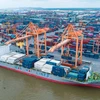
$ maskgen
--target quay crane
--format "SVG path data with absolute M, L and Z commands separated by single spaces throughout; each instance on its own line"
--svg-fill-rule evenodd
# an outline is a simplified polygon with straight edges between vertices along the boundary
M 92 40 L 96 40 L 95 41 L 93 44 L 93 51 L 92 49 L 93 53 L 97 53 L 95 54 L 99 53 L 100 47 L 100 38 L 95 38 Z
M 75 59 L 75 63 L 73 67 L 73 65 L 68 63 L 69 62 L 65 61 L 61 58 L 62 66 L 63 65 L 64 65 L 72 67 L 77 68 L 78 61 L 81 65 L 82 63 L 82 57 L 83 43 L 83 35 L 81 30 L 76 30 L 78 31 L 74 30 L 74 26 L 71 24 L 69 24 L 62 34 L 61 38 L 61 42 L 50 48 L 48 52 L 53 52 L 57 49 L 61 47 L 61 57 L 64 55 L 64 50 L 66 43 L 68 47 L 68 50 L 66 54 L 67 58 L 70 54 L 69 53 L 70 48 L 69 50 L 70 46 L 71 40 L 74 40 L 76 43 L 76 50 Z M 79 54 L 80 52 L 80 56 Z
M 44 55 L 46 54 L 46 32 L 50 29 L 48 28 L 43 28 L 41 29 L 37 26 L 31 22 L 30 22 L 28 26 L 27 25 L 27 30 L 24 31 L 26 31 L 25 34 L 26 32 L 25 36 L 17 37 L 16 35 L 16 39 L 13 39 L 5 43 L 6 45 L 11 43 L 21 41 L 19 40 L 24 40 L 25 38 L 26 42 L 26 55 L 29 55 L 29 49 L 28 38 L 33 37 L 34 37 L 34 47 L 36 56 L 39 58 L 43 53 L 41 53 L 41 51 L 39 43 L 39 35 L 44 34 L 44 41 L 41 42 L 45 45 L 43 46 L 45 46 Z
M 57 49 L 61 47 L 61 57 L 62 57 L 61 59 L 62 65 L 64 65 L 77 68 L 78 61 L 81 65 L 82 63 L 82 57 L 83 41 L 83 36 L 82 31 L 78 30 L 77 31 L 75 30 L 73 25 L 71 24 L 69 24 L 67 28 L 65 28 L 64 32 L 62 34 L 61 38 L 61 42 L 54 46 L 50 48 L 48 52 L 53 52 Z M 46 33 L 49 29 L 50 28 L 45 28 L 41 29 L 37 26 L 35 25 L 31 22 L 30 22 L 25 31 L 26 34 L 24 35 L 26 36 L 16 37 L 16 39 L 13 39 L 5 43 L 5 44 L 9 44 L 15 42 L 19 42 L 17 41 L 24 40 L 25 38 L 26 42 L 26 55 L 29 55 L 29 49 L 28 38 L 33 37 L 34 37 L 34 50 L 37 57 L 40 58 L 40 56 L 45 55 L 46 55 L 47 52 L 46 47 Z M 76 48 L 75 59 L 74 57 L 75 61 L 74 60 L 75 64 L 73 65 L 74 64 L 69 64 L 67 60 L 65 62 L 62 56 L 68 56 L 66 57 L 71 56 L 69 52 L 70 48 L 70 44 L 73 39 L 76 43 Z M 39 41 L 39 35 L 42 35 L 40 34 L 44 34 L 44 41 Z M 39 43 L 43 43 L 45 50 L 44 48 L 44 53 L 40 52 L 42 51 L 40 47 L 41 44 Z M 66 43 L 68 48 L 68 49 L 65 55 L 64 54 L 64 50 Z

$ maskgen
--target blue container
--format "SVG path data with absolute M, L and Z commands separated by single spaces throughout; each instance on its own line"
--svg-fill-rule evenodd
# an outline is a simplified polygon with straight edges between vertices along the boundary
M 37 56 L 31 56 L 31 58 L 39 59 L 38 58 Z
M 94 40 L 90 40 L 88 44 L 93 45 L 95 41 Z
M 76 52 L 75 50 L 70 50 L 69 53 L 73 56 L 75 56 Z
M 87 75 L 79 72 L 78 74 L 78 78 L 85 78 L 86 76 Z
M 94 59 L 99 59 L 99 54 L 94 54 Z
M 84 68 L 89 68 L 89 66 L 84 66 Z
M 42 44 L 41 49 L 44 50 L 45 48 L 44 44 L 43 46 Z
M 92 53 L 90 53 L 89 56 L 90 58 L 94 58 L 94 54 Z
M 86 44 L 83 44 L 83 48 L 86 48 Z
M 14 34 L 10 34 L 12 35 L 10 36 L 12 39 L 16 37 Z
M 22 66 L 25 68 L 29 68 L 29 69 L 33 67 L 34 67 L 34 63 L 38 60 L 35 58 L 27 57 L 23 59 Z
M 73 72 L 69 72 L 66 76 L 68 78 L 77 79 L 78 74 Z
M 70 64 L 75 65 L 75 62 L 70 60 L 67 62 Z
M 88 53 L 84 53 L 85 58 L 86 57 L 89 57 L 90 54 Z
M 30 44 L 29 46 L 33 48 L 34 46 L 34 44 Z
M 33 54 L 33 52 L 31 51 L 29 51 L 29 54 Z
M 76 73 L 78 73 L 80 71 L 73 69 L 72 68 L 71 72 Z
M 47 47 L 47 50 L 51 49 L 49 48 L 51 47 Z
M 52 74 L 55 75 L 62 77 L 65 75 L 65 71 L 63 67 L 57 66 L 53 66 L 52 70 Z
M 52 55 L 48 54 L 47 57 L 50 58 L 54 58 L 54 55 Z
M 81 69 L 80 68 L 79 73 L 85 74 L 89 71 L 85 69 Z
M 92 52 L 90 51 L 86 51 L 83 53 L 86 53 L 90 54 Z
M 63 56 L 62 54 L 61 58 L 64 59 L 68 60 L 72 60 L 72 57 L 70 56 Z
M 48 55 L 50 54 L 40 57 L 42 58 L 54 58 L 54 55 Z M 47 63 L 48 63 L 48 62 L 47 61 Z
M 93 49 L 93 45 L 88 44 L 87 43 L 86 48 L 89 50 Z
M 54 62 L 47 61 L 46 64 L 53 65 L 55 65 L 56 67 L 56 63 Z
M 87 73 L 89 71 L 89 67 L 87 66 L 83 66 L 85 67 L 81 68 L 87 70 Z
M 77 80 L 80 81 L 84 81 L 86 77 L 86 74 L 78 73 L 78 75 Z

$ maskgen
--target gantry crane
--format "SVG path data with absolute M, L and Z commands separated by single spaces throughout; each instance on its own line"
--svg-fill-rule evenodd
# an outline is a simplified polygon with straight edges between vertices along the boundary
M 98 52 L 99 54 L 100 46 L 100 38 L 95 38 L 92 40 L 96 40 L 95 41 L 93 44 L 93 48 L 92 52 L 97 54 Z
M 68 44 L 72 41 L 70 40 L 74 40 L 76 43 L 76 48 L 75 61 L 75 65 L 74 66 L 70 64 L 66 63 L 68 62 L 63 62 L 63 61 L 61 58 L 62 65 L 70 66 L 71 67 L 75 67 L 76 69 L 77 65 L 77 63 L 79 60 L 81 65 L 82 61 L 82 56 L 83 42 L 83 36 L 82 31 L 79 30 L 77 31 L 74 30 L 74 26 L 71 24 L 69 24 L 62 34 L 61 38 L 61 42 L 54 46 L 49 49 L 49 52 L 53 52 L 57 49 L 61 47 L 61 57 L 64 53 L 65 44 L 69 45 L 68 46 L 67 57 L 69 54 L 69 50 L 70 44 Z M 80 56 L 78 56 L 78 53 L 80 53 Z
M 10 22 L 7 22 L 2 24 L 3 28 L 6 28 L 6 31 L 8 34 L 11 28 L 11 26 Z
M 30 22 L 28 26 L 27 25 L 26 35 L 21 37 L 17 37 L 16 39 L 13 39 L 5 43 L 6 44 L 8 44 L 19 41 L 20 40 L 24 40 L 25 38 L 26 42 L 26 51 L 27 51 L 26 55 L 29 55 L 29 49 L 28 38 L 33 37 L 34 37 L 34 46 L 35 54 L 36 54 L 38 58 L 42 55 L 39 43 L 39 35 L 44 34 L 44 41 L 41 43 L 43 43 L 45 47 L 44 54 L 46 54 L 46 32 L 50 29 L 48 28 L 44 28 L 40 29 L 40 28 L 31 22 Z

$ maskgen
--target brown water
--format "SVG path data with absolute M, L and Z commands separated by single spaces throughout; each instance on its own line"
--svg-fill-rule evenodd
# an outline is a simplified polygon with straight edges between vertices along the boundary
M 84 87 L 80 87 L 64 85 L 57 84 L 53 83 L 38 79 L 28 76 L 11 71 L 4 69 L 0 68 L 0 100 L 100 100 L 100 89 Z

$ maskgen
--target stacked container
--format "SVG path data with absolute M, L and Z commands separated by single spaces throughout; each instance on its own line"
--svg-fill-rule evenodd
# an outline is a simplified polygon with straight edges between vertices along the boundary
M 7 63 L 14 64 L 15 63 L 17 58 L 13 57 L 9 57 L 6 61 Z
M 36 70 L 40 70 L 41 71 L 43 67 L 46 63 L 48 61 L 50 61 L 50 59 L 44 58 L 40 59 L 39 61 L 35 62 L 34 67 Z
M 4 55 L 0 57 L 0 61 L 6 62 L 6 60 L 11 56 L 9 55 Z
M 15 54 L 8 58 L 6 62 L 12 64 L 16 63 L 17 62 L 24 57 L 25 57 L 25 54 L 23 54 L 15 53 Z
M 62 55 L 61 58 L 64 59 L 68 60 L 72 60 L 72 57 L 70 56 L 66 56 Z
M 54 58 L 54 55 L 49 54 L 41 57 L 42 58 L 51 58 L 49 59 Z
M 64 67 L 57 66 L 53 66 L 52 70 L 52 74 L 60 77 L 64 77 L 66 73 L 64 69 Z
M 94 58 L 96 59 L 99 59 L 99 54 L 94 54 Z
M 6 62 L 7 61 L 9 57 L 11 57 L 17 53 L 13 52 L 10 52 L 12 53 L 3 54 L 5 55 L 0 56 L 0 61 Z M 5 49 L 5 51 L 6 51 L 6 50 Z
M 70 72 L 69 72 L 66 77 L 69 78 L 73 79 L 77 79 L 78 73 Z
M 43 72 L 50 73 L 52 72 L 53 65 L 45 64 L 44 66 L 43 64 L 42 70 Z
M 53 44 L 53 39 L 47 39 L 46 42 L 47 46 L 52 46 Z
M 72 69 L 66 76 L 67 78 L 76 79 L 77 79 L 78 74 L 78 70 Z
M 48 64 L 58 66 L 62 63 L 60 61 L 56 60 L 52 59 L 54 60 L 47 61 L 46 64 Z
M 88 69 L 80 69 L 78 75 L 77 79 L 80 81 L 84 81 L 86 79 L 86 75 L 88 71 Z
M 29 69 L 33 67 L 34 67 L 34 63 L 38 60 L 35 58 L 27 57 L 23 59 L 22 66 L 25 68 L 29 68 Z
M 4 55 L 5 54 L 10 53 L 10 45 L 2 45 L 4 46 L 0 46 L 0 56 Z

